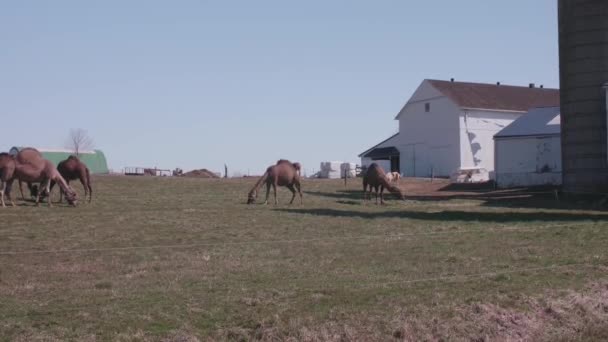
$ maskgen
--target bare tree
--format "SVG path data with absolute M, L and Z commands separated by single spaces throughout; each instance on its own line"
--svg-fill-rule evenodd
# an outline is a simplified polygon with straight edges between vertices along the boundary
M 91 150 L 94 146 L 93 139 L 89 136 L 87 131 L 83 129 L 79 128 L 77 129 L 71 129 L 70 131 L 68 140 L 66 144 L 66 147 L 74 152 L 78 156 L 81 151 Z

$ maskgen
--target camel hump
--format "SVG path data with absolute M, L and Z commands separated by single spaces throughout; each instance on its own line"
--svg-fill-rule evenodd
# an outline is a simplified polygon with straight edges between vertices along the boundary
M 79 161 L 79 158 L 78 157 L 74 155 L 70 155 L 67 159 L 68 160 L 74 160 Z
M 43 159 L 43 157 L 41 153 L 37 150 L 33 148 L 25 148 L 20 150 L 16 156 L 16 160 L 20 163 L 40 163 Z

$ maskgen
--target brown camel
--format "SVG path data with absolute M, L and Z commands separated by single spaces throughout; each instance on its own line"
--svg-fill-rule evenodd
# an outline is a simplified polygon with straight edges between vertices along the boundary
M 15 205 L 10 194 L 11 185 L 15 170 L 16 164 L 15 157 L 7 153 L 0 153 L 0 200 L 2 207 L 6 207 L 5 202 L 5 192 L 7 198 L 10 202 L 12 206 L 16 206 Z
M 297 162 L 293 163 L 293 164 L 297 171 L 299 177 L 300 176 L 301 178 L 301 164 L 298 162 Z
M 85 201 L 88 196 L 88 202 L 90 203 L 92 199 L 92 190 L 90 178 L 90 172 L 88 168 L 84 163 L 80 161 L 78 157 L 72 155 L 65 160 L 59 163 L 57 167 L 58 171 L 65 180 L 68 185 L 71 180 L 79 179 L 84 188 L 85 194 Z M 60 203 L 63 197 L 63 189 L 60 192 Z M 55 184 L 55 183 L 54 180 L 51 184 L 51 191 Z
M 278 205 L 277 194 L 277 186 L 286 186 L 292 193 L 292 198 L 289 204 L 292 204 L 296 195 L 296 189 L 300 196 L 301 204 L 303 203 L 299 176 L 297 169 L 290 161 L 281 159 L 276 164 L 269 167 L 256 183 L 249 193 L 247 203 L 250 204 L 254 203 L 257 197 L 259 188 L 260 188 L 264 182 L 266 185 L 266 198 L 264 204 L 268 203 L 270 188 L 272 186 L 274 193 L 275 205 Z
M 301 164 L 298 162 L 291 163 L 289 160 L 281 159 L 279 159 L 276 164 L 277 165 L 281 164 L 282 163 L 288 163 L 292 164 L 295 168 L 299 177 L 301 177 Z
M 36 197 L 36 205 L 39 204 L 41 193 L 46 189 L 47 194 L 50 194 L 50 185 L 52 181 L 57 182 L 60 187 L 66 194 L 66 198 L 69 204 L 76 205 L 76 194 L 69 186 L 51 162 L 43 158 L 41 154 L 36 149 L 30 148 L 24 148 L 15 156 L 16 165 L 13 179 L 17 179 L 19 182 L 34 183 L 41 183 L 40 189 Z M 50 195 L 47 198 L 49 207 L 52 207 Z
M 364 200 L 367 200 L 367 188 L 369 184 L 369 200 L 371 200 L 371 196 L 372 188 L 376 189 L 375 190 L 376 200 L 376 204 L 378 204 L 378 188 L 380 188 L 380 196 L 381 204 L 384 204 L 383 195 L 384 188 L 385 188 L 392 193 L 402 200 L 406 198 L 399 188 L 389 183 L 387 179 L 385 171 L 376 163 L 371 163 L 373 164 L 369 165 L 363 179 Z

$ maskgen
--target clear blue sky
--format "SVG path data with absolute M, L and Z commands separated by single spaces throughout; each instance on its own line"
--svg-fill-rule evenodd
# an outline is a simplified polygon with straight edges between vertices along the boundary
M 1 151 L 14 146 L 63 147 L 70 128 L 85 128 L 107 156 L 111 168 L 118 170 L 125 166 L 152 166 L 189 169 L 203 167 L 219 171 L 226 162 L 231 171 L 258 173 L 281 157 L 302 162 L 309 173 L 324 160 L 358 161 L 357 154 L 397 131 L 396 114 L 423 79 L 430 78 L 526 85 L 531 82 L 551 87 L 559 87 L 556 0 L 426 0 L 422 1 L 384 0 L 237 1 L 183 0 L 26 1 L 0 1 L 0 115 L 4 128 L 0 138 Z

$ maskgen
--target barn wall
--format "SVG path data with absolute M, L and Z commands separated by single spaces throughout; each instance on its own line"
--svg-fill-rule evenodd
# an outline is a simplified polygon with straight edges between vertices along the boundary
M 561 140 L 559 136 L 549 136 L 545 137 L 505 138 L 496 138 L 496 180 L 498 187 L 505 188 L 523 186 L 546 185 L 557 185 L 561 184 L 562 171 L 561 158 Z
M 494 135 L 521 116 L 524 113 L 475 110 L 465 110 L 459 115 L 460 167 L 464 168 L 477 167 L 484 168 L 490 172 L 490 177 L 494 179 Z
M 607 136 L 607 124 L 605 95 L 601 88 L 604 83 L 608 81 L 608 0 L 558 0 L 561 113 L 563 177 L 563 187 L 565 191 L 576 192 L 608 192 Z
M 460 109 L 449 99 L 436 90 L 425 80 L 399 114 L 399 142 L 396 146 L 400 152 L 400 170 L 405 176 L 428 177 L 434 173 L 435 176 L 448 176 L 459 166 L 459 152 L 458 117 Z M 425 103 L 430 103 L 430 112 L 425 112 Z

